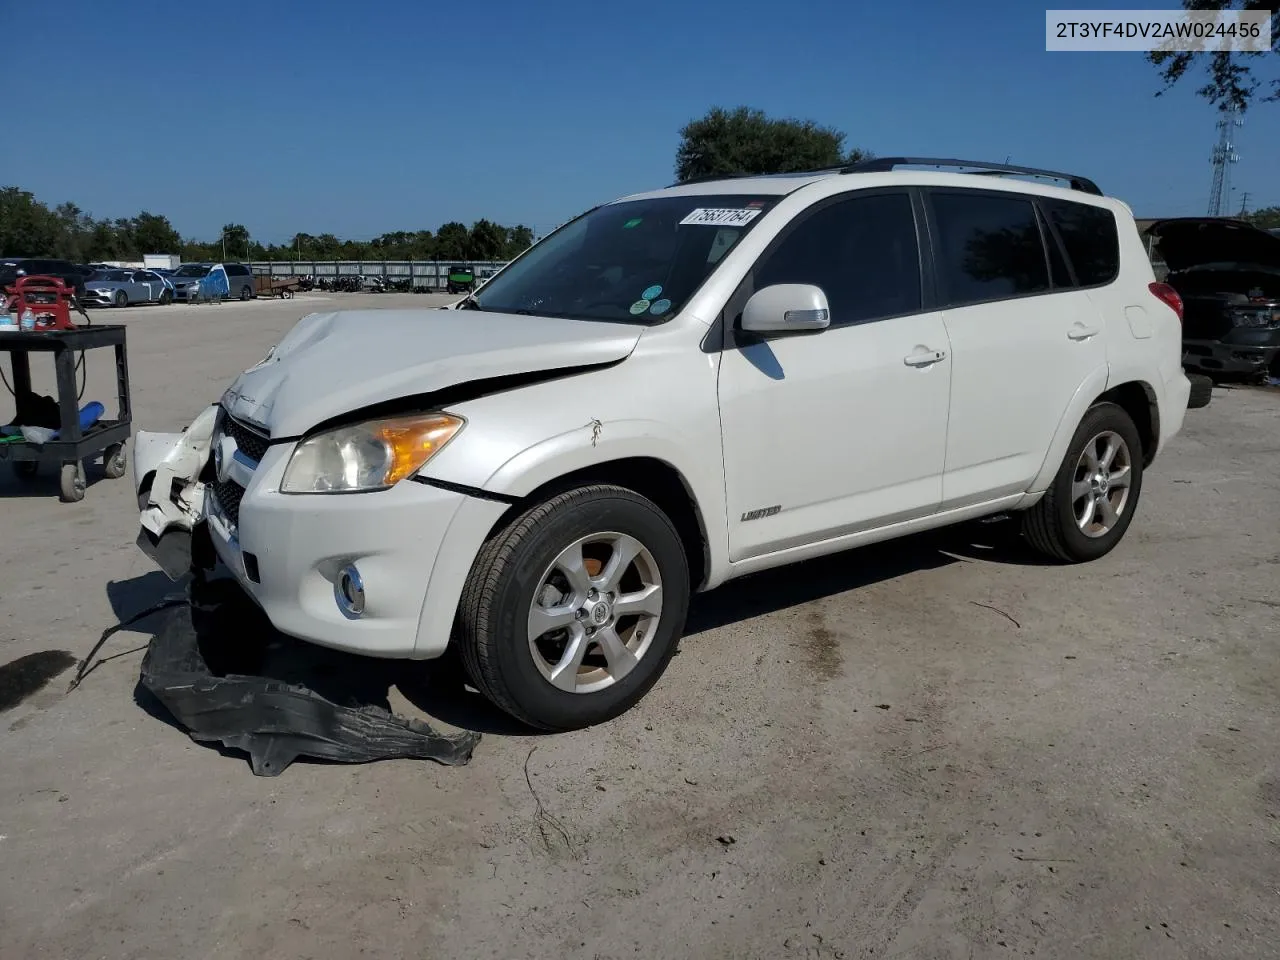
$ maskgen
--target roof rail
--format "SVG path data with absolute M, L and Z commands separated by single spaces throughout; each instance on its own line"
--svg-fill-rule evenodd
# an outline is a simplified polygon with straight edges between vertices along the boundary
M 720 174 L 707 175 L 676 182 L 669 184 L 667 188 L 710 182 L 726 180 L 760 178 L 779 178 L 808 176 L 826 173 L 833 174 L 844 172 L 845 168 L 842 164 L 828 167 L 808 170 L 786 171 L 765 174 L 755 173 Z
M 1075 190 L 1101 196 L 1102 192 L 1093 181 L 1077 175 L 1035 168 L 1004 164 L 954 159 L 902 157 L 879 157 L 845 166 L 839 171 L 845 174 L 860 173 L 889 172 L 900 166 L 925 166 L 967 168 L 966 172 L 994 175 L 1018 174 L 1051 178 L 1067 182 Z

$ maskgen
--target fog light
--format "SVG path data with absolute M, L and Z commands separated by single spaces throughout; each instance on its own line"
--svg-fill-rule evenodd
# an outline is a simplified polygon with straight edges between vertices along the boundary
M 365 612 L 365 594 L 363 582 L 358 570 L 354 565 L 349 565 L 341 571 L 335 584 L 335 599 L 341 611 L 348 617 L 358 618 Z

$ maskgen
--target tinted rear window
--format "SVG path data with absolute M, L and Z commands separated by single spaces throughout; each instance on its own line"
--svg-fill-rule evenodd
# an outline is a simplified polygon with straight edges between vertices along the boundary
M 1111 211 L 1100 207 L 1056 199 L 1042 199 L 1041 203 L 1062 240 L 1079 284 L 1084 287 L 1109 283 L 1117 277 L 1119 268 L 1119 245 L 1116 221 Z
M 951 307 L 1047 292 L 1050 287 L 1046 255 L 1034 206 L 1030 198 L 973 192 L 935 192 L 931 196 L 937 228 L 937 263 L 943 304 Z

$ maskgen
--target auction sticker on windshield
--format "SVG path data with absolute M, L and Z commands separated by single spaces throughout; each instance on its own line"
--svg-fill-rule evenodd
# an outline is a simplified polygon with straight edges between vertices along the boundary
M 745 225 L 761 213 L 761 209 L 731 208 L 696 208 L 678 223 L 682 225 L 695 225 L 738 226 Z

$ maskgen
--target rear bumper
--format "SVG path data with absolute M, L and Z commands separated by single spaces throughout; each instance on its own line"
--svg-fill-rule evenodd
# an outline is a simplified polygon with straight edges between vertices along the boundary
M 1220 341 L 1186 340 L 1183 344 L 1183 363 L 1186 368 L 1208 373 L 1252 375 L 1265 373 L 1280 350 L 1280 342 L 1269 345 L 1245 345 L 1225 343 Z

